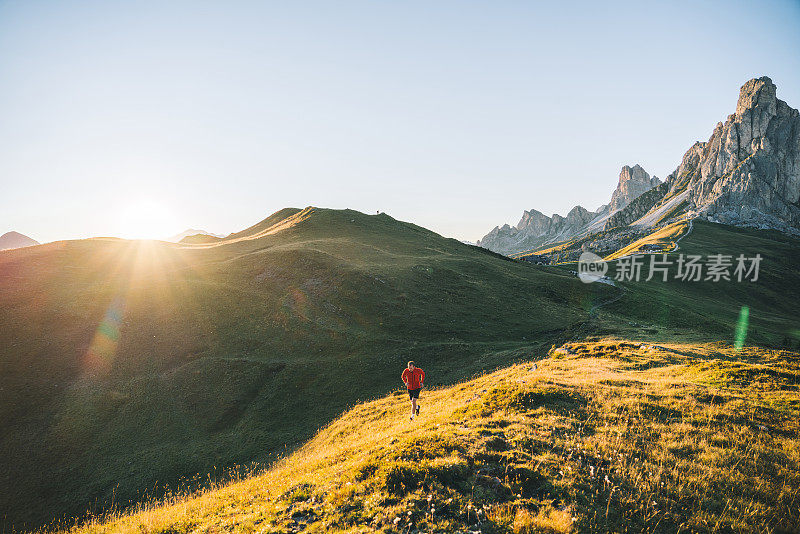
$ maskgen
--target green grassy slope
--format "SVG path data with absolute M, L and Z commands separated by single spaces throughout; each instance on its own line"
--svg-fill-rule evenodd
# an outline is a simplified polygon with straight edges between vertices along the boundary
M 697 282 L 674 280 L 678 268 L 673 264 L 670 268 L 670 277 L 667 283 L 655 278 L 649 282 L 623 282 L 618 285 L 627 290 L 619 300 L 602 308 L 603 312 L 648 326 L 657 326 L 659 332 L 681 333 L 688 339 L 717 339 L 733 342 L 742 306 L 749 309 L 748 343 L 775 347 L 800 348 L 800 272 L 800 240 L 777 232 L 737 228 L 695 220 L 691 233 L 679 241 L 679 249 L 667 256 L 670 261 L 676 262 L 679 254 L 703 256 L 703 263 L 712 254 L 730 255 L 735 259 L 740 253 L 750 258 L 759 253 L 762 257 L 758 281 L 707 281 Z M 643 279 L 647 277 L 651 257 L 644 256 Z
M 549 353 L 532 353 L 539 361 L 522 363 L 453 386 L 422 392 L 422 415 L 412 424 L 407 417 L 407 397 L 400 392 L 353 408 L 317 434 L 306 446 L 262 474 L 192 497 L 151 504 L 134 514 L 95 519 L 73 534 L 127 533 L 274 532 L 468 532 L 499 533 L 641 532 L 658 533 L 693 532 L 797 532 L 800 511 L 800 353 L 752 348 L 736 350 L 727 344 L 651 344 L 612 338 L 567 344 Z
M 615 294 L 610 286 L 586 286 L 560 270 L 520 264 L 384 215 L 369 216 L 353 211 L 309 209 L 281 211 L 260 224 L 215 244 L 183 245 L 102 239 L 62 242 L 0 253 L 0 509 L 5 528 L 38 525 L 51 519 L 133 502 L 170 488 L 201 485 L 231 465 L 267 460 L 302 442 L 352 403 L 391 391 L 407 359 L 419 360 L 437 383 L 453 382 L 476 371 L 511 362 L 585 324 L 591 307 Z

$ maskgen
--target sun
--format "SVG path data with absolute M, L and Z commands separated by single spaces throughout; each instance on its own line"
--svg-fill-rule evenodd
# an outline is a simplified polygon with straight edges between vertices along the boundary
M 128 239 L 165 239 L 176 232 L 178 222 L 174 214 L 165 204 L 152 199 L 146 198 L 144 199 L 137 199 L 122 207 L 118 214 L 117 230 L 116 236 Z

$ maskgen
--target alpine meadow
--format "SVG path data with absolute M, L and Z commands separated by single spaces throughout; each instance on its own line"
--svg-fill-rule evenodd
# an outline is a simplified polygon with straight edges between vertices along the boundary
M 800 6 L 781 0 L 754 6 L 711 2 L 695 5 L 495 3 L 409 3 L 133 2 L 126 4 L 57 0 L 41 3 L 0 3 L 0 401 L 0 534 L 439 533 L 481 534 L 722 533 L 800 534 L 800 75 Z

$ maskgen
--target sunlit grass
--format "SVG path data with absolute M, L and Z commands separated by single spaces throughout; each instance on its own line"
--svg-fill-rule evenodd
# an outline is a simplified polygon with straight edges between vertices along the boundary
M 0 487 L 7 523 L 19 529 L 117 507 L 125 509 L 171 490 L 200 489 L 235 465 L 269 465 L 281 452 L 294 450 L 355 401 L 385 394 L 399 383 L 395 366 L 411 359 L 422 360 L 439 383 L 453 383 L 479 370 L 504 365 L 585 318 L 585 307 L 611 293 L 613 288 L 586 286 L 566 274 L 551 270 L 543 272 L 383 215 L 321 210 L 284 210 L 214 247 L 101 238 L 48 245 L 3 254 L 0 259 L 2 320 L 0 378 L 0 465 L 4 474 Z M 92 365 L 85 355 L 101 352 L 103 365 Z
M 714 497 L 742 487 L 725 469 L 705 470 L 737 459 L 753 428 L 785 428 L 762 417 L 797 412 L 791 354 L 746 347 L 734 354 L 736 320 L 742 305 L 750 306 L 746 343 L 796 348 L 796 241 L 772 234 L 696 223 L 691 236 L 681 241 L 681 253 L 765 252 L 764 268 L 758 284 L 628 284 L 622 297 L 589 316 L 587 312 L 621 294 L 619 287 L 581 283 L 562 269 L 513 262 L 383 216 L 323 210 L 270 236 L 211 247 L 101 239 L 49 245 L 2 255 L 1 313 L 9 326 L 0 336 L 5 352 L 1 407 L 4 471 L 10 473 L 2 490 L 10 523 L 47 521 L 54 517 L 83 517 L 84 512 L 128 507 L 174 489 L 215 487 L 214 479 L 240 475 L 235 463 L 267 465 L 282 451 L 292 451 L 354 402 L 384 395 L 398 384 L 397 371 L 409 358 L 422 362 L 440 384 L 452 384 L 480 371 L 543 355 L 543 345 L 598 334 L 653 340 L 727 340 L 732 346 L 686 345 L 650 352 L 622 342 L 568 346 L 541 365 L 545 383 L 534 386 L 524 369 L 508 376 L 526 383 L 491 395 L 504 375 L 427 395 L 415 442 L 407 441 L 405 399 L 392 397 L 363 406 L 318 435 L 301 453 L 234 493 L 236 529 L 275 530 L 304 521 L 317 530 L 389 529 L 408 503 L 436 498 L 425 521 L 460 528 L 474 525 L 483 511 L 496 514 L 496 529 L 523 529 L 568 515 L 585 531 L 590 508 L 616 529 L 624 519 L 617 499 L 644 497 L 635 484 L 586 496 L 591 481 L 567 476 L 563 438 L 600 452 L 617 429 L 652 454 L 684 460 L 706 500 L 695 503 L 691 484 L 675 506 L 686 521 L 706 513 L 727 526 L 733 503 L 722 517 Z M 234 530 L 216 509 L 230 500 L 220 492 L 197 501 L 175 498 L 188 512 L 163 509 L 119 523 L 128 529 L 194 531 Z M 120 295 L 126 302 L 108 375 L 86 377 L 77 364 Z M 759 443 L 759 465 L 772 466 L 793 446 L 791 441 Z M 514 499 L 492 482 L 496 477 L 509 492 L 531 475 L 548 490 Z M 773 506 L 756 495 L 750 499 L 761 511 L 744 525 L 774 525 Z M 501 450 L 500 425 L 510 428 L 504 439 L 528 435 L 530 448 Z M 412 461 L 400 453 L 421 443 L 435 455 Z M 278 215 L 238 235 L 238 239 L 272 229 Z M 676 530 L 675 516 L 655 515 L 659 529 Z M 648 422 L 627 430 L 610 413 Z M 764 492 L 782 506 L 770 473 Z M 573 437 L 580 424 L 595 434 Z M 632 522 L 645 513 L 631 504 Z M 644 432 L 642 427 L 664 435 L 663 442 Z M 414 526 L 423 524 L 415 506 Z M 697 429 L 711 419 L 709 432 Z
M 356 406 L 319 432 L 307 445 L 262 474 L 197 495 L 154 503 L 128 515 L 99 518 L 71 532 L 282 532 L 303 529 L 309 532 L 445 532 L 475 530 L 483 532 L 605 532 L 609 531 L 790 532 L 800 521 L 800 390 L 800 357 L 797 353 L 717 344 L 679 344 L 657 345 L 619 340 L 565 344 L 532 364 L 522 363 L 457 385 L 423 392 L 421 417 L 413 424 L 407 420 L 407 399 L 401 393 Z
M 636 253 L 640 247 L 646 244 L 654 244 L 663 245 L 666 250 L 674 249 L 675 241 L 687 232 L 689 226 L 686 221 L 678 221 L 655 231 L 642 238 L 635 241 L 604 258 L 606 260 L 612 260 L 620 258 Z

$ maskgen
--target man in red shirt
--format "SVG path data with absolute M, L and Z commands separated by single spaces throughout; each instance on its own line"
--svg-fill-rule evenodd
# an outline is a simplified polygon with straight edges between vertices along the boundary
M 411 417 L 409 419 L 414 420 L 415 415 L 419 415 L 419 409 L 418 402 L 419 394 L 424 385 L 423 385 L 425 374 L 421 368 L 416 368 L 414 361 L 409 361 L 406 368 L 400 377 L 407 387 L 412 406 Z

